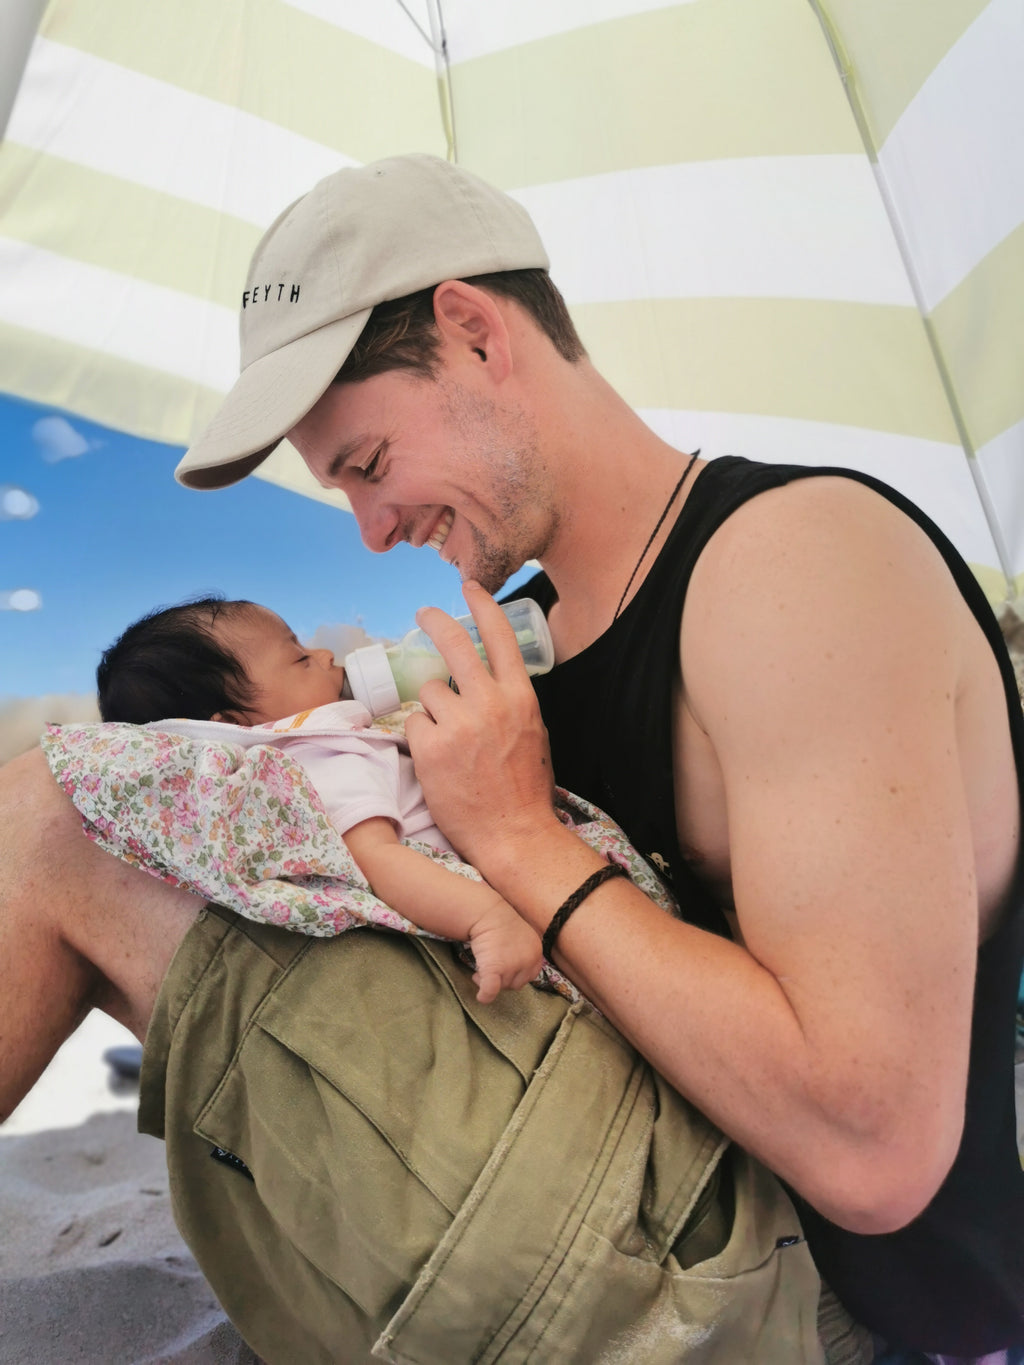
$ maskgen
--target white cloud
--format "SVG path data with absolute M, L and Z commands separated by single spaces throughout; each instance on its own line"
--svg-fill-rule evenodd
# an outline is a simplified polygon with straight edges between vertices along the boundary
M 24 612 L 40 609 L 42 605 L 42 596 L 37 590 L 30 588 L 20 588 L 7 591 L 0 591 L 0 610 L 8 610 Z
M 75 458 L 100 447 L 103 443 L 98 441 L 89 441 L 62 416 L 52 415 L 37 420 L 30 431 L 43 459 L 50 463 L 55 463 L 68 458 Z
M 39 503 L 35 496 L 24 489 L 14 485 L 0 485 L 0 520 L 29 520 L 39 512 Z

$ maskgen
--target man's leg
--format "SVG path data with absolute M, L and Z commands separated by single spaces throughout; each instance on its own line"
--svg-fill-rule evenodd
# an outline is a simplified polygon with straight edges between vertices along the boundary
M 56 1050 L 92 1006 L 105 1010 L 143 1039 L 159 984 L 200 903 L 191 895 L 168 886 L 106 854 L 84 836 L 78 815 L 53 778 L 40 750 L 34 750 L 0 768 L 0 1120 L 7 1117 L 44 1069 Z

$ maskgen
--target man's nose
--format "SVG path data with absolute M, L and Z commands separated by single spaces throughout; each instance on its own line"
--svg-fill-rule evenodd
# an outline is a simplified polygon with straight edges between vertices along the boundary
M 365 488 L 347 491 L 352 511 L 356 518 L 364 545 L 373 553 L 382 553 L 392 548 L 401 538 L 399 531 L 399 519 L 396 507 L 376 499 L 372 489 Z

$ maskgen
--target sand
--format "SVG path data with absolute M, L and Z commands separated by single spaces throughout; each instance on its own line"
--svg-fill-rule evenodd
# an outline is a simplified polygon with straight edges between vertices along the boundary
M 124 1081 L 112 1091 L 102 1052 L 109 1046 L 134 1041 L 120 1026 L 94 1013 L 66 1046 L 0 1134 L 0 1365 L 261 1365 L 227 1320 L 172 1224 L 162 1143 L 135 1131 L 136 1087 Z M 1018 1052 L 1017 1081 L 1018 1131 L 1024 1151 L 1024 1046 Z
M 66 1044 L 37 1085 L 0 1130 L 0 1360 L 3 1365 L 241 1365 L 260 1365 L 225 1317 L 176 1230 L 171 1216 L 163 1144 L 136 1131 L 137 1085 L 123 1081 L 111 1088 L 111 1071 L 101 1059 L 106 1047 L 135 1042 L 121 1027 L 95 1012 Z

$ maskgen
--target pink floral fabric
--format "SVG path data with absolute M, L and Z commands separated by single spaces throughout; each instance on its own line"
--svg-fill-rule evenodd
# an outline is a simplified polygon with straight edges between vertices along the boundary
M 375 897 L 299 764 L 277 749 L 195 741 L 144 727 L 112 723 L 49 726 L 42 745 L 52 772 L 81 815 L 85 833 L 101 847 L 126 862 L 251 919 L 316 936 L 332 936 L 352 928 L 370 926 L 433 937 Z M 610 818 L 578 797 L 559 790 L 556 806 L 560 818 L 598 851 L 625 867 L 638 887 L 670 914 L 678 911 L 662 883 Z M 417 842 L 411 846 L 459 874 L 479 880 L 479 874 L 453 854 Z M 551 966 L 544 968 L 548 983 L 565 992 L 566 980 Z

